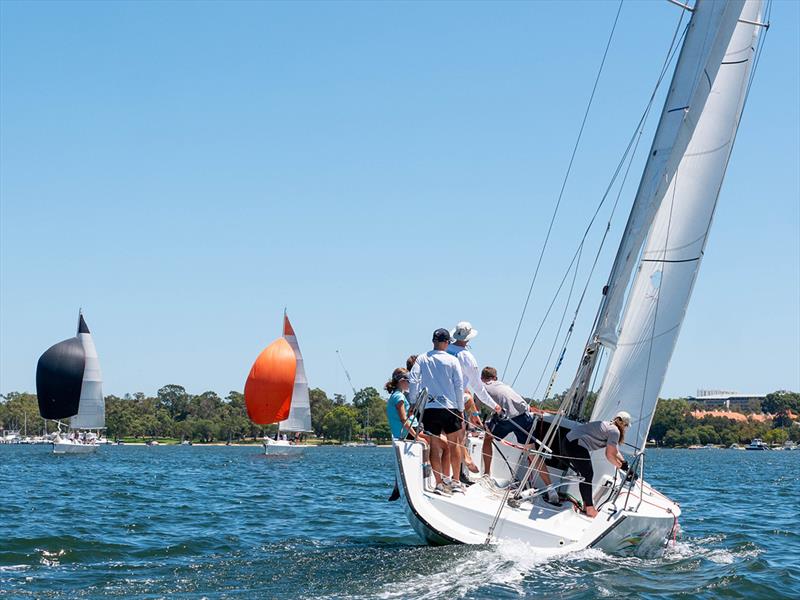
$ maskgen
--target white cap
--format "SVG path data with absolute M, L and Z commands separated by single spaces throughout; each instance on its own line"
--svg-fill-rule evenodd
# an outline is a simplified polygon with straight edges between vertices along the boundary
M 473 339 L 478 335 L 478 331 L 474 329 L 470 323 L 465 321 L 463 321 L 458 323 L 454 329 L 450 331 L 451 337 L 456 341 L 469 341 Z
M 630 426 L 631 422 L 631 414 L 626 411 L 620 411 L 615 415 L 614 420 L 618 419 L 622 421 L 626 426 Z

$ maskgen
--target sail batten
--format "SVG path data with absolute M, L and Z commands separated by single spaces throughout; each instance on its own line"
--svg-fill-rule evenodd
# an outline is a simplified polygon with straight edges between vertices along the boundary
M 626 440 L 637 449 L 644 448 L 657 401 L 684 317 L 704 252 L 747 91 L 759 27 L 752 23 L 760 20 L 761 0 L 748 0 L 737 17 L 738 23 L 728 43 L 703 111 L 657 211 L 647 236 L 619 325 L 619 332 L 592 415 L 592 419 L 610 419 L 619 409 L 630 412 L 634 419 Z

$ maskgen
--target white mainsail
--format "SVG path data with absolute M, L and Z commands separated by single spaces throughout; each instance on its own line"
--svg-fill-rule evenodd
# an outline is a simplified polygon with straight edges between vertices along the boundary
M 710 94 L 712 83 L 715 79 L 744 5 L 744 0 L 698 0 L 695 5 L 654 139 L 612 270 L 597 330 L 597 339 L 605 346 L 612 348 L 616 345 L 618 324 L 628 284 L 645 237 L 689 144 Z
M 296 336 L 286 313 L 284 319 L 284 337 L 292 348 L 296 359 L 296 371 L 292 397 L 290 411 L 286 420 L 279 425 L 281 431 L 296 432 L 312 432 L 308 385 L 304 368 L 303 359 Z
M 699 267 L 743 108 L 760 28 L 761 0 L 749 0 L 735 16 L 738 21 L 724 53 L 718 60 L 718 70 L 702 113 L 695 116 L 697 123 L 688 145 L 682 155 L 657 212 L 638 262 L 638 269 L 629 293 L 617 340 L 592 415 L 592 420 L 609 419 L 619 410 L 626 410 L 634 417 L 626 442 L 639 449 L 644 448 L 658 397 L 686 310 Z
M 85 353 L 85 367 L 82 382 L 78 414 L 71 418 L 70 427 L 74 429 L 100 429 L 105 427 L 105 405 L 102 390 L 102 378 L 98 355 L 91 334 L 82 314 L 79 314 L 78 335 Z

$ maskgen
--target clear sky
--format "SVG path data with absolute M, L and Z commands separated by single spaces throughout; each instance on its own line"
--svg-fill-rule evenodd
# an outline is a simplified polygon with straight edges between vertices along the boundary
M 335 352 L 340 349 L 356 386 L 380 386 L 408 354 L 427 351 L 432 330 L 467 319 L 481 332 L 473 347 L 480 364 L 503 365 L 617 6 L 617 2 L 355 3 L 4 2 L 0 2 L 0 392 L 35 390 L 35 361 L 51 345 L 75 333 L 78 307 L 82 307 L 100 353 L 105 393 L 153 392 L 166 383 L 182 384 L 191 392 L 240 390 L 256 354 L 280 333 L 282 308 L 287 306 L 304 353 L 309 383 L 332 393 L 349 391 Z M 701 386 L 755 392 L 800 388 L 800 3 L 779 0 L 722 192 L 706 255 L 662 395 L 687 395 Z M 620 20 L 520 339 L 522 351 L 531 339 L 650 93 L 681 10 L 666 2 L 627 2 Z M 638 182 L 655 121 L 650 120 L 556 388 L 569 385 Z M 523 394 L 535 392 L 564 304 L 559 303 L 516 384 Z M 588 244 L 593 253 L 599 238 L 595 230 Z

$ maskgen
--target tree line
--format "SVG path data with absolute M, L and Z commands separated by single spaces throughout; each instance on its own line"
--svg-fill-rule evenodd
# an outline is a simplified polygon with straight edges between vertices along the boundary
M 224 398 L 212 391 L 190 395 L 183 386 L 171 384 L 161 387 L 153 397 L 138 393 L 121 397 L 111 395 L 105 396 L 106 412 L 106 434 L 109 439 L 132 438 L 136 439 L 169 438 L 207 442 L 255 439 L 276 433 L 277 425 L 262 426 L 253 423 L 248 419 L 243 393 L 231 390 Z M 311 409 L 313 436 L 328 440 L 347 441 L 368 438 L 383 441 L 391 438 L 385 410 L 385 401 L 374 387 L 367 387 L 357 392 L 350 403 L 343 396 L 336 393 L 332 399 L 320 388 L 311 389 L 309 394 Z M 45 422 L 39 415 L 36 395 L 23 392 L 12 392 L 0 397 L 0 429 L 27 431 L 28 435 L 54 432 L 58 426 L 54 421 Z
M 253 440 L 276 433 L 276 425 L 263 426 L 252 423 L 247 416 L 243 393 L 231 390 L 224 398 L 212 391 L 190 395 L 183 386 L 171 384 L 160 388 L 154 397 L 139 393 L 121 397 L 106 395 L 106 434 L 109 439 L 132 438 L 136 439 L 171 438 L 203 442 Z M 696 418 L 691 413 L 701 405 L 682 399 L 667 399 L 658 402 L 649 437 L 658 445 L 670 447 L 712 443 L 717 444 L 747 443 L 758 436 L 769 443 L 783 443 L 786 439 L 800 440 L 800 427 L 791 420 L 791 414 L 800 415 L 800 394 L 780 391 L 767 395 L 761 409 L 777 416 L 765 422 L 752 420 L 740 421 L 708 416 Z M 313 435 L 320 439 L 342 442 L 367 438 L 379 441 L 392 439 L 386 416 L 386 401 L 374 387 L 366 387 L 356 392 L 351 402 L 338 393 L 330 397 L 320 388 L 311 389 L 309 394 Z M 28 436 L 56 430 L 56 424 L 40 418 L 35 394 L 12 392 L 0 398 L 0 429 L 21 430 L 27 428 Z M 559 397 L 540 404 L 543 408 L 555 408 L 559 402 Z

